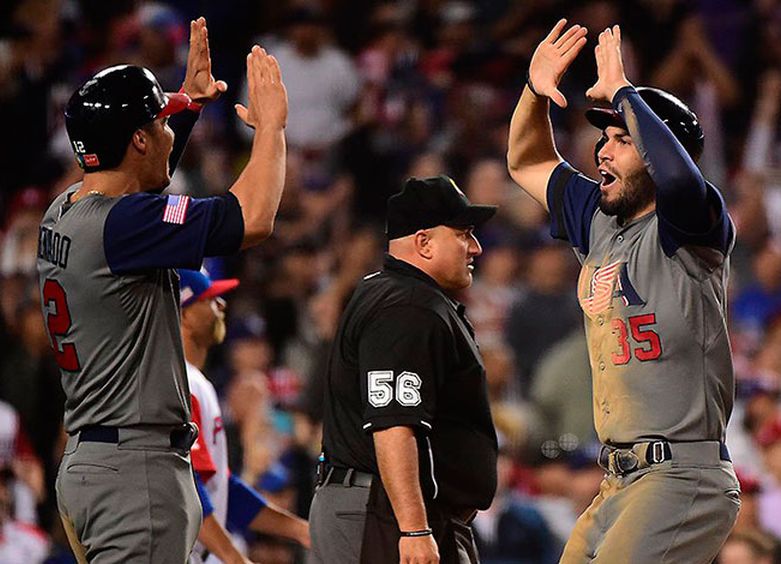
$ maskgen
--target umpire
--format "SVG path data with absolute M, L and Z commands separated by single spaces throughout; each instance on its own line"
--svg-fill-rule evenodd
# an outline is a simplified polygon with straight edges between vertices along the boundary
M 472 230 L 494 216 L 496 206 L 472 205 L 450 177 L 440 176 L 426 179 L 409 179 L 401 192 L 388 199 L 387 228 L 389 247 L 382 271 L 366 276 L 356 289 L 342 317 L 326 374 L 323 443 L 318 486 L 309 515 L 313 546 L 309 563 L 476 563 L 478 558 L 469 524 L 478 509 L 488 509 L 496 489 L 497 441 L 488 403 L 483 362 L 463 306 L 449 295 L 471 285 L 474 258 L 483 252 Z

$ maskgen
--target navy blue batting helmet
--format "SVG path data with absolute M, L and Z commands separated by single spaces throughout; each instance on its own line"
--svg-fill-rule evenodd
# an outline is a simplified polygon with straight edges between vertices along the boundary
M 187 107 L 190 100 L 186 94 L 164 92 L 154 75 L 146 68 L 130 65 L 121 65 L 108 68 L 98 73 L 74 92 L 65 109 L 66 128 L 79 165 L 88 173 L 117 167 L 122 161 L 133 134 L 137 129 L 152 121 L 181 111 Z
M 697 117 L 683 102 L 673 95 L 661 89 L 649 87 L 638 87 L 637 90 L 640 96 L 671 131 L 695 162 L 700 158 L 704 147 L 704 134 Z M 586 111 L 586 117 L 591 124 L 602 130 L 613 125 L 627 130 L 627 126 L 620 114 L 611 108 L 591 108 Z M 605 141 L 600 139 L 595 149 L 595 158 Z

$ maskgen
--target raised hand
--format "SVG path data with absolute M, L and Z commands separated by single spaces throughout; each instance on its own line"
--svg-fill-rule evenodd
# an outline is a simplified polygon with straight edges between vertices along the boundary
M 183 85 L 183 90 L 194 101 L 202 104 L 216 99 L 227 90 L 227 84 L 221 80 L 215 80 L 212 74 L 208 35 L 205 18 L 201 17 L 196 20 L 190 22 L 190 42 L 187 63 L 186 74 Z
M 564 95 L 558 89 L 559 82 L 566 71 L 586 42 L 587 29 L 577 24 L 573 25 L 563 34 L 561 33 L 567 23 L 567 19 L 561 19 L 554 27 L 549 34 L 537 47 L 532 57 L 529 68 L 529 81 L 534 91 L 538 94 L 549 98 L 562 108 L 567 106 L 567 101 Z
M 618 24 L 600 33 L 597 45 L 595 49 L 595 54 L 597 65 L 597 82 L 587 90 L 586 95 L 590 100 L 611 103 L 616 91 L 625 86 L 632 86 L 625 76 L 621 51 L 621 32 Z
M 234 106 L 240 119 L 252 128 L 267 127 L 285 127 L 287 119 L 288 105 L 286 89 L 282 81 L 280 68 L 276 59 L 266 53 L 264 49 L 255 45 L 247 57 L 248 103 L 247 108 L 239 103 Z

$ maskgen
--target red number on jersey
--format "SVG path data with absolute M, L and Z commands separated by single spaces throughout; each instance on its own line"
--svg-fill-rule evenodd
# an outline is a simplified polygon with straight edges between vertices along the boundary
M 621 319 L 617 318 L 612 320 L 612 326 L 613 332 L 617 337 L 619 345 L 621 349 L 620 353 L 613 352 L 611 355 L 611 359 L 614 365 L 623 365 L 628 363 L 631 358 L 631 353 L 630 346 L 628 342 L 628 334 L 625 322 Z
M 80 364 L 74 343 L 62 343 L 58 347 L 57 338 L 66 335 L 70 328 L 72 323 L 65 292 L 58 280 L 48 279 L 44 282 L 43 293 L 44 304 L 50 308 L 46 321 L 50 338 L 56 361 L 62 370 L 75 372 L 80 370 Z M 52 302 L 54 303 L 54 312 L 50 306 Z
M 641 346 L 636 348 L 632 351 L 628 339 L 629 338 L 626 324 L 623 319 L 616 318 L 612 320 L 612 332 L 617 338 L 620 351 L 611 353 L 611 359 L 614 365 L 625 365 L 631 360 L 632 354 L 640 361 L 657 360 L 661 355 L 662 351 L 660 337 L 653 329 L 643 327 L 656 324 L 655 313 L 649 313 L 628 318 L 632 338 Z
M 651 329 L 643 329 L 643 326 L 656 324 L 655 313 L 641 315 L 635 316 L 628 319 L 633 337 L 637 343 L 644 345 L 648 345 L 648 349 L 644 346 L 638 347 L 633 350 L 636 358 L 641 361 L 645 361 L 658 359 L 661 355 L 662 350 L 659 335 Z

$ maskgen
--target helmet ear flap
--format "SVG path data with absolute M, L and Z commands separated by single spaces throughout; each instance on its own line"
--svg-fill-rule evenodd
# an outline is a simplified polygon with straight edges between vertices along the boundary
M 594 160 L 596 165 L 599 166 L 599 159 L 598 155 L 601 150 L 607 142 L 607 138 L 603 135 L 602 135 L 595 145 L 594 150 Z

